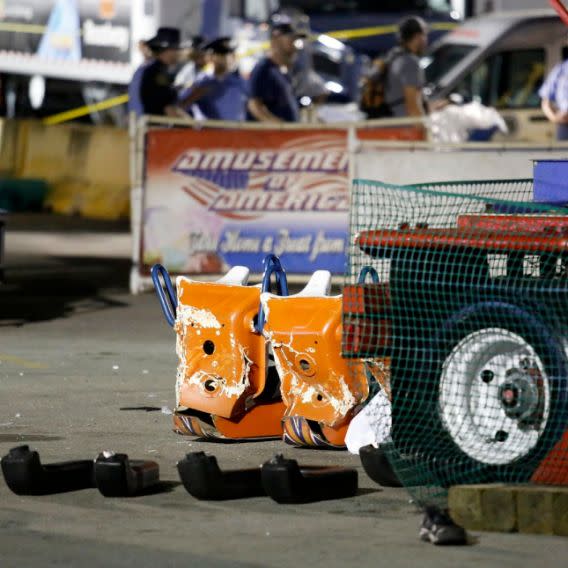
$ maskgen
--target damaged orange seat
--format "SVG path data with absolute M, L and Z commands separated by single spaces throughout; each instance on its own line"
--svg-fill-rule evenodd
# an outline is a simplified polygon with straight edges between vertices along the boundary
M 177 407 L 174 418 L 174 428 L 179 433 L 215 438 L 260 438 L 281 436 L 282 428 L 281 421 L 284 409 L 283 403 L 273 396 L 275 371 L 267 364 L 266 343 L 264 337 L 254 329 L 260 303 L 260 286 L 247 286 L 249 271 L 246 267 L 233 267 L 225 277 L 215 282 L 202 282 L 179 276 L 176 281 L 178 305 L 174 328 L 177 334 L 176 349 L 179 359 L 176 386 Z
M 332 275 L 327 271 L 316 271 L 304 289 L 296 295 L 281 297 L 268 293 L 262 293 L 261 300 L 266 317 L 264 333 L 272 348 L 281 383 L 282 398 L 286 407 L 284 422 L 284 440 L 294 445 L 325 446 L 343 447 L 345 434 L 355 408 L 367 398 L 369 389 L 364 362 L 349 362 L 341 357 L 342 316 L 342 296 L 329 296 Z

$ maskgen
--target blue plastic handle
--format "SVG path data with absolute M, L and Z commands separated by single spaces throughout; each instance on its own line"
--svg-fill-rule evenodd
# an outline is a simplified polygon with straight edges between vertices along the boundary
M 174 326 L 177 312 L 177 300 L 170 277 L 165 267 L 160 264 L 156 264 L 152 267 L 151 274 L 153 283 L 163 312 L 167 322 L 172 327 Z M 162 277 L 165 289 L 160 280 L 160 276 Z
M 363 284 L 365 281 L 367 276 L 370 275 L 371 277 L 372 283 L 377 284 L 380 282 L 378 273 L 377 273 L 376 269 L 371 266 L 366 265 L 362 268 L 359 274 L 357 282 L 359 284 Z
M 277 294 L 281 296 L 288 296 L 289 293 L 286 274 L 278 257 L 274 254 L 270 254 L 265 257 L 263 263 L 265 267 L 261 288 L 261 293 L 270 292 L 271 278 L 274 273 L 277 290 Z M 262 333 L 265 322 L 265 317 L 262 302 L 259 307 L 258 318 L 255 329 L 258 333 Z

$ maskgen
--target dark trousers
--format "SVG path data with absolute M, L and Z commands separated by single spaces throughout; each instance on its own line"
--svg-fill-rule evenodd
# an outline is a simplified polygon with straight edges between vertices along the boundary
M 556 136 L 557 140 L 568 140 L 568 124 L 559 124 L 557 125 Z

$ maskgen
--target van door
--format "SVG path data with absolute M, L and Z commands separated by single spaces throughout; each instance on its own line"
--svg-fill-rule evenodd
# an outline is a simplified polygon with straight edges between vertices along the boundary
M 540 108 L 540 99 L 538 92 L 544 80 L 546 69 L 546 52 L 544 46 L 539 48 L 503 50 L 489 56 L 459 82 L 455 91 L 462 95 L 466 101 L 476 100 L 487 106 L 495 107 L 505 119 L 510 131 L 505 137 L 508 141 L 547 143 L 555 140 L 554 127 L 547 120 Z

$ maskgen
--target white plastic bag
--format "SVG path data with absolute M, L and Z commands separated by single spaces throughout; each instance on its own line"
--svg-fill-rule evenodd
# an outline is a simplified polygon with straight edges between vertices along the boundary
M 427 120 L 431 140 L 435 142 L 448 143 L 460 143 L 468 140 L 471 130 L 479 129 L 484 130 L 495 127 L 503 133 L 509 132 L 506 123 L 496 109 L 485 106 L 478 102 L 473 102 L 463 105 L 449 105 L 438 111 L 432 113 Z

